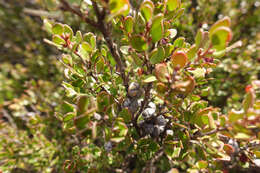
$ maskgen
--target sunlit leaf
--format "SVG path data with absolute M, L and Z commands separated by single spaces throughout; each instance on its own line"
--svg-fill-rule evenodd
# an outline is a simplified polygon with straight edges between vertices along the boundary
M 167 65 L 163 63 L 159 64 L 157 64 L 155 68 L 155 74 L 158 80 L 162 82 L 168 82 L 169 78 L 170 78 L 169 73 L 167 67 Z
M 52 33 L 58 35 L 62 35 L 64 31 L 64 28 L 62 24 L 58 23 L 57 23 L 53 25 L 52 28 Z
M 165 57 L 165 52 L 163 47 L 157 47 L 159 48 L 155 48 L 150 54 L 150 60 L 151 64 L 155 64 L 159 63 L 163 61 Z
M 129 0 L 110 0 L 109 3 L 109 5 L 110 11 L 112 15 L 111 17 L 117 16 L 120 15 L 127 15 L 130 9 L 130 5 L 128 1 Z
M 223 18 L 218 21 L 213 25 L 211 27 L 209 31 L 210 35 L 212 35 L 217 28 L 221 27 L 225 26 L 223 27 L 228 27 L 229 28 L 231 24 L 231 22 L 230 18 L 226 16 L 226 17 Z
M 147 77 L 146 75 L 143 81 L 145 83 L 149 83 L 153 82 L 157 80 L 155 76 L 151 75 L 147 75 Z
M 177 51 L 173 53 L 171 57 L 171 61 L 174 68 L 179 68 L 177 69 L 182 68 L 186 65 L 186 64 L 188 60 L 188 58 L 185 52 L 181 51 Z
M 179 8 L 181 4 L 181 0 L 167 0 L 166 7 L 167 5 L 167 10 L 172 11 L 176 9 L 177 8 Z
M 152 39 L 153 42 L 157 42 L 158 41 L 162 38 L 164 33 L 163 20 L 163 14 L 161 13 L 157 15 L 156 15 L 152 21 L 152 24 L 150 32 Z
M 148 49 L 148 45 L 144 37 L 142 36 L 134 35 L 136 36 L 132 36 L 130 40 L 131 42 L 132 47 L 137 50 L 139 51 L 143 51 Z
M 133 17 L 131 16 L 127 16 L 126 18 L 125 16 L 124 25 L 125 29 L 127 33 L 132 33 L 133 31 Z
M 232 36 L 232 30 L 231 32 L 230 28 L 224 27 L 220 27 L 216 29 L 211 33 L 213 34 L 210 34 L 211 44 L 212 42 L 213 48 L 214 48 L 218 51 L 225 49 L 230 40 L 231 40 Z

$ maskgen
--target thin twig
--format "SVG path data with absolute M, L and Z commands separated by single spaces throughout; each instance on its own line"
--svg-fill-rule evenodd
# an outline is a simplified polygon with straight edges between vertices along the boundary
M 164 153 L 164 150 L 165 149 L 161 148 L 155 153 L 155 155 L 151 160 L 147 162 L 145 167 L 142 169 L 142 173 L 145 173 L 149 171 L 147 170 L 151 170 L 148 172 L 152 173 L 153 172 L 152 169 L 155 162 L 157 161 L 162 157 Z
M 152 83 L 150 83 L 146 86 L 145 91 L 145 96 L 143 101 L 142 102 L 141 107 L 134 117 L 133 124 L 135 127 L 138 133 L 139 133 L 139 128 L 137 124 L 137 121 L 139 117 L 143 111 L 146 107 L 148 103 L 148 102 L 150 99 L 150 91 L 152 87 Z
M 97 29 L 103 34 L 104 38 L 108 45 L 109 49 L 115 60 L 119 69 L 121 77 L 122 77 L 126 91 L 128 88 L 128 79 L 126 75 L 125 74 L 125 65 L 120 56 L 119 51 L 115 45 L 113 41 L 111 36 L 111 32 L 108 26 L 104 21 L 105 15 L 105 9 L 104 9 L 101 14 L 95 1 L 92 1 L 92 3 L 98 19 L 98 21 L 96 22 L 88 18 L 79 10 L 77 10 L 70 5 L 66 0 L 60 0 L 62 4 L 63 4 L 62 9 L 66 11 L 69 11 L 75 14 L 84 20 L 84 21 Z
M 52 13 L 47 11 L 36 9 L 24 8 L 23 11 L 24 13 L 30 15 L 30 16 L 45 17 L 54 19 L 58 19 L 61 18 L 61 14 L 57 12 Z
M 220 127 L 222 128 L 217 128 L 208 132 L 203 133 L 199 133 L 196 135 L 194 135 L 193 139 L 200 137 L 201 137 L 214 134 L 221 131 L 225 131 L 229 129 L 226 127 Z
M 62 10 L 71 12 L 75 14 L 85 21 L 85 22 L 98 29 L 98 26 L 96 22 L 84 16 L 80 10 L 76 10 L 75 8 L 71 7 L 71 5 L 65 0 L 60 0 L 63 6 L 61 8 Z

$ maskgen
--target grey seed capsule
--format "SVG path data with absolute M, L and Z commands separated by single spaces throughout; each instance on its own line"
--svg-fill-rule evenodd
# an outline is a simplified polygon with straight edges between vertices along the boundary
M 156 109 L 156 107 L 155 103 L 151 102 L 149 102 L 148 107 L 155 109 Z
M 169 135 L 173 135 L 173 130 L 166 130 L 166 134 Z
M 96 120 L 100 120 L 102 118 L 100 114 L 96 113 L 94 113 L 94 117 Z
M 158 125 L 154 125 L 154 129 L 152 135 L 152 137 L 158 137 L 160 134 L 161 133 L 160 128 Z
M 123 103 L 123 107 L 129 107 L 131 103 L 130 99 L 128 98 L 126 98 Z
M 132 82 L 129 86 L 128 91 L 128 95 L 131 97 L 140 97 L 142 93 L 142 89 L 141 89 L 139 84 L 135 82 Z
M 165 126 L 167 122 L 166 123 L 166 119 L 164 118 L 165 117 L 161 115 L 157 117 L 156 120 L 157 124 L 161 126 Z
M 142 115 L 144 119 L 148 119 L 152 117 L 155 112 L 155 109 L 149 108 L 147 108 L 143 111 Z
M 159 126 L 160 135 L 164 130 L 165 128 L 165 126 Z
M 110 152 L 112 149 L 112 143 L 113 142 L 109 141 L 105 143 L 104 146 L 105 150 L 108 152 Z
M 129 109 L 131 113 L 135 113 L 138 109 L 139 108 L 138 103 L 139 102 L 135 99 L 131 99 L 130 102 L 131 100 L 130 106 L 127 108 Z
M 239 146 L 237 142 L 235 140 L 231 139 L 228 141 L 228 144 L 234 147 L 236 153 L 237 152 L 239 151 Z
M 143 126 L 145 134 L 152 134 L 154 130 L 154 128 L 153 124 L 150 124 L 144 123 L 144 126 Z

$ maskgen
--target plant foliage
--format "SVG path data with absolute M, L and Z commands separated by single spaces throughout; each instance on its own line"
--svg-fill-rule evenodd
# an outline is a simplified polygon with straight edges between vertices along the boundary
M 33 3 L 19 2 L 21 14 L 8 6 L 16 6 L 0 1 L 5 32 L 9 34 L 8 27 L 20 21 L 21 27 L 28 30 L 35 27 L 36 33 L 15 38 L 10 37 L 3 47 L 14 45 L 17 57 L 26 57 L 25 63 L 9 62 L 5 59 L 1 65 L 0 78 L 7 82 L 0 82 L 0 97 L 0 115 L 4 118 L 0 124 L 2 137 L 0 147 L 0 168 L 7 172 L 64 172 L 68 173 L 87 172 L 218 172 L 247 172 L 260 170 L 260 109 L 259 90 L 260 86 L 259 71 L 259 49 L 257 39 L 260 33 L 251 22 L 244 21 L 256 34 L 244 36 L 233 22 L 239 23 L 239 14 L 254 21 L 259 21 L 259 9 L 244 12 L 253 13 L 253 17 L 249 15 L 244 15 L 237 11 L 231 17 L 215 16 L 226 10 L 223 5 L 235 6 L 237 2 L 223 2 L 215 1 L 203 3 L 205 1 L 157 0 L 132 1 L 124 0 L 94 0 L 90 1 L 72 0 L 47 0 Z M 29 6 L 48 9 L 40 14 L 22 6 Z M 251 8 L 258 6 L 257 1 L 248 4 L 244 0 L 241 6 Z M 33 35 L 44 42 L 39 43 L 33 40 Z M 42 17 L 42 27 L 38 23 L 38 16 Z M 8 21 L 8 15 L 12 15 L 12 21 Z M 24 19 L 25 12 L 31 16 Z M 211 13 L 209 19 L 204 18 Z M 200 12 L 197 8 L 204 8 Z

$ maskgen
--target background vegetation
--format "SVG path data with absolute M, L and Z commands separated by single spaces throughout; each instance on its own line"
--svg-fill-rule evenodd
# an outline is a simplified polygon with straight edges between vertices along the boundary
M 16 173 L 25 172 L 42 172 L 46 173 L 73 172 L 141 172 L 146 165 L 146 161 L 153 162 L 151 158 L 156 158 L 158 153 L 156 144 L 147 148 L 144 140 L 139 150 L 117 146 L 115 151 L 110 152 L 108 139 L 84 141 L 85 138 L 70 130 L 71 124 L 64 122 L 64 115 L 73 109 L 72 103 L 76 103 L 75 99 L 69 98 L 67 94 L 68 86 L 64 88 L 64 81 L 84 89 L 79 78 L 69 79 L 64 72 L 66 68 L 60 58 L 62 53 L 54 47 L 46 43 L 46 38 L 51 40 L 52 35 L 48 29 L 49 25 L 58 22 L 69 25 L 75 33 L 79 30 L 84 33 L 91 32 L 96 33 L 96 29 L 84 22 L 74 14 L 65 10 L 60 0 L 14 0 L 10 1 L 0 0 L 0 132 L 0 171 Z M 171 162 L 168 161 L 169 156 L 162 156 L 160 161 L 155 161 L 156 172 L 178 171 L 174 167 L 181 172 L 191 171 L 211 172 L 216 170 L 225 172 L 257 172 L 260 168 L 259 160 L 260 155 L 259 140 L 260 134 L 259 105 L 260 55 L 260 2 L 256 0 L 182 0 L 183 14 L 171 26 L 178 31 L 175 38 L 185 37 L 185 41 L 192 45 L 199 27 L 207 30 L 218 20 L 228 15 L 231 19 L 231 25 L 233 36 L 230 46 L 240 39 L 243 43 L 241 47 L 233 49 L 220 59 L 218 66 L 206 77 L 210 79 L 207 86 L 200 89 L 205 94 L 201 94 L 197 101 L 206 100 L 210 106 L 219 108 L 219 114 L 232 115 L 232 108 L 235 115 L 240 115 L 236 112 L 242 109 L 246 93 L 253 86 L 256 99 L 254 108 L 255 120 L 252 131 L 248 132 L 248 127 L 240 127 L 239 133 L 251 134 L 248 136 L 236 139 L 234 133 L 226 134 L 233 142 L 237 140 L 236 144 L 228 145 L 225 151 L 227 155 L 231 156 L 231 163 L 218 163 L 210 156 L 201 152 L 197 147 L 187 158 L 183 154 L 175 159 L 172 152 Z M 86 8 L 89 4 L 81 0 L 69 0 L 70 4 Z M 97 32 L 96 36 L 97 47 L 101 48 L 103 43 L 101 34 Z M 142 1 L 131 1 L 132 7 L 138 9 Z M 235 145 L 240 145 L 236 148 L 242 151 L 236 155 L 230 155 L 236 149 Z M 104 89 L 94 86 L 98 93 Z M 139 156 L 146 152 L 151 154 L 148 156 Z M 125 157 L 128 153 L 132 154 L 129 159 Z M 123 91 L 122 87 L 116 88 L 119 92 Z M 201 160 L 207 160 L 206 166 Z M 113 38 L 119 43 L 118 37 Z M 90 11 L 90 17 L 95 19 Z M 112 77 L 107 75 L 108 80 Z

